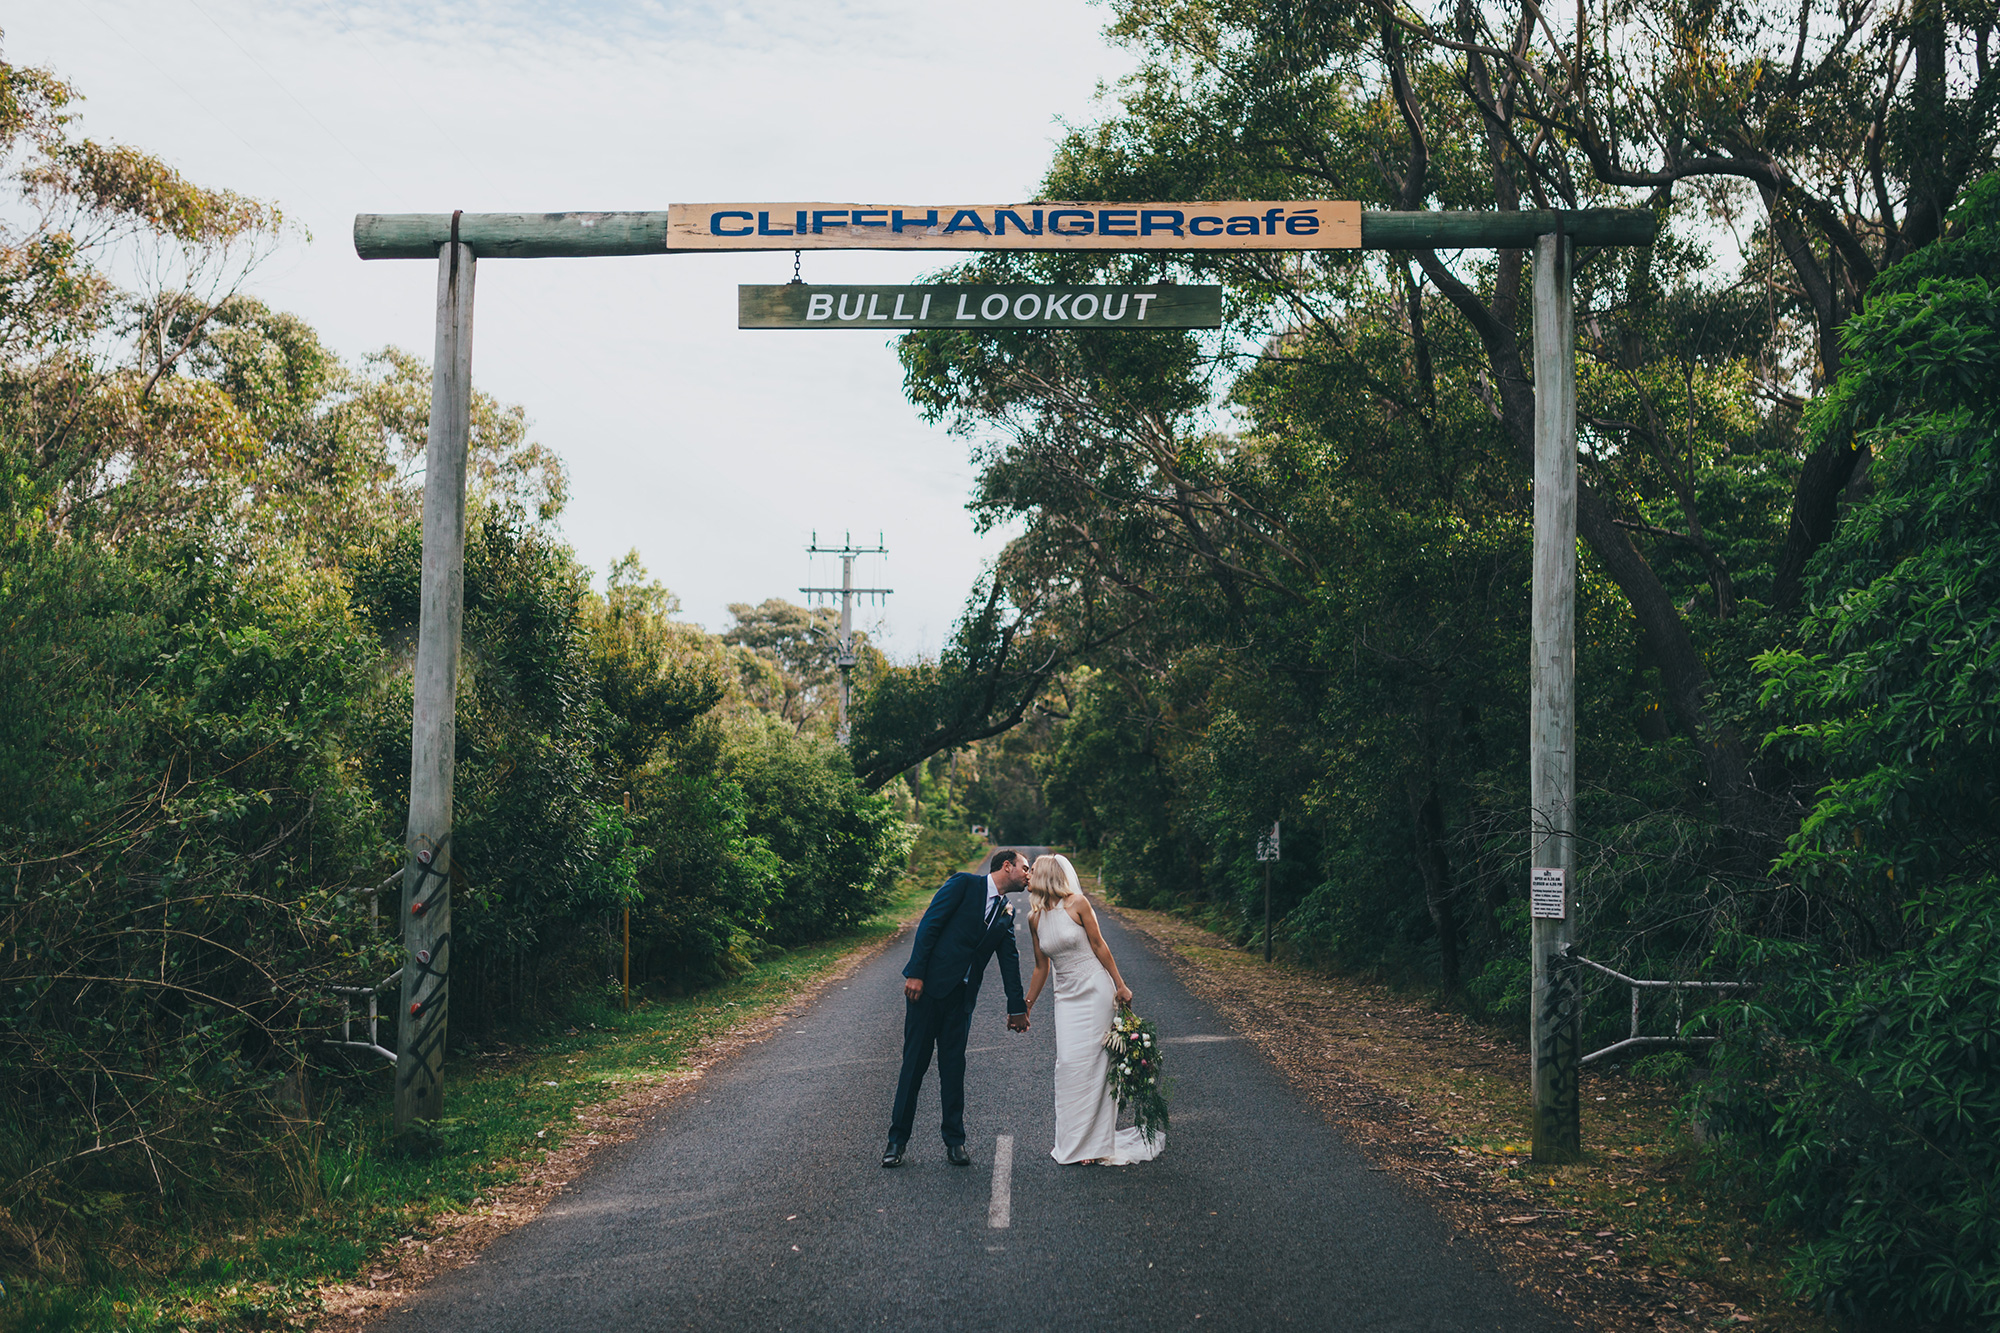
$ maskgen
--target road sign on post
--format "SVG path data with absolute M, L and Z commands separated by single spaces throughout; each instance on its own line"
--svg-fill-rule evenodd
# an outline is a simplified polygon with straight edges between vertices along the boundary
M 1271 888 L 1272 865 L 1280 859 L 1280 824 L 1275 821 L 1267 834 L 1260 835 L 1257 845 L 1257 859 L 1264 864 L 1264 912 L 1263 951 L 1264 961 L 1269 962 L 1272 957 L 1272 921 Z

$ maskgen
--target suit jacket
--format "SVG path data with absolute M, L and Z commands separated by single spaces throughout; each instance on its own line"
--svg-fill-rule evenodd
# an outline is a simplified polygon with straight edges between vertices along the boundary
M 965 872 L 954 874 L 936 893 L 918 926 L 912 953 L 902 975 L 923 980 L 925 997 L 943 997 L 962 985 L 967 986 L 966 1003 L 974 1004 L 989 960 L 997 954 L 1010 1015 L 1026 1013 L 1016 942 L 1014 913 L 1003 895 L 1001 911 L 991 927 L 986 926 L 987 876 Z

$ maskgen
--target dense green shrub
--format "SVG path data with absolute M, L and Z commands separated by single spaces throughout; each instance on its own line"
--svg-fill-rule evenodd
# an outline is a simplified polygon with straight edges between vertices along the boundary
M 610 713 L 601 706 L 583 606 L 588 588 L 569 551 L 548 534 L 490 511 L 474 518 L 467 533 L 462 661 L 456 723 L 457 767 L 454 782 L 454 942 L 459 995 L 472 1000 L 453 1024 L 474 1031 L 525 1009 L 531 995 L 553 996 L 580 978 L 591 954 L 601 963 L 602 947 L 571 956 L 606 914 L 636 897 L 636 869 L 649 853 L 626 825 L 617 774 L 602 771 L 600 739 Z M 357 596 L 384 645 L 402 650 L 373 711 L 366 768 L 394 828 L 403 823 L 409 769 L 410 655 L 414 642 L 421 541 L 414 523 L 353 558 Z
M 1874 450 L 1873 494 L 1845 519 L 1812 568 L 1813 599 L 1797 646 L 1760 657 L 1778 722 L 1767 745 L 1828 775 L 1779 867 L 1816 919 L 1811 941 L 1784 950 L 1746 945 L 1743 954 L 1769 982 L 1769 994 L 1734 1027 L 1720 1054 L 1733 1076 L 1709 1092 L 1718 1119 L 1742 1140 L 1733 1160 L 1769 1183 L 1775 1211 L 1809 1232 L 1796 1272 L 1804 1290 L 1876 1314 L 1991 1328 L 2000 1313 L 2000 950 L 2000 462 L 2000 175 L 1980 181 L 1953 216 L 1961 232 L 1885 272 L 1847 332 L 1848 369 L 1814 414 L 1813 429 Z
M 740 713 L 728 731 L 721 770 L 744 792 L 747 833 L 770 851 L 780 869 L 776 896 L 762 923 L 767 938 L 774 944 L 790 945 L 844 930 L 871 916 L 892 888 L 908 849 L 908 834 L 886 800 L 861 790 L 847 766 L 845 755 L 827 739 L 801 735 L 775 716 L 759 712 Z
M 1807 945 L 1746 944 L 1740 960 L 1768 980 L 1756 1003 L 1732 1012 L 1714 1076 L 1697 1091 L 1696 1105 L 1709 1128 L 1722 1134 L 1722 1163 L 1760 1179 L 1774 1220 L 1801 1230 L 1807 1239 L 1793 1262 L 1794 1279 L 1802 1291 L 1846 1312 L 1986 1329 L 2000 1319 L 2000 1092 L 2000 894 L 1991 883 L 1939 895 L 1911 911 L 1911 926 L 1922 942 L 1889 957 L 1849 968 L 1831 968 Z
M 38 533 L 1 550 L 0 616 L 10 628 L 0 650 L 0 785 L 0 854 L 11 885 L 0 920 L 0 1178 L 0 1258 L 74 1262 L 83 1233 L 111 1234 L 183 1207 L 256 1195 L 277 1165 L 270 1142 L 301 1101 L 294 1075 L 325 1023 L 325 985 L 381 965 L 341 889 L 372 880 L 389 857 L 380 811 L 350 758 L 356 719 L 372 692 L 376 654 L 338 579 L 268 551 L 256 559 L 225 559 L 218 549 L 133 541 L 120 550 Z

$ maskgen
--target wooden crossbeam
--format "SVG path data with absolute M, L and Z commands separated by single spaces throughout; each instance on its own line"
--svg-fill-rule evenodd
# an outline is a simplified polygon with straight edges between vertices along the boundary
M 681 245 L 671 242 L 668 210 L 611 212 L 467 213 L 460 215 L 459 237 L 480 259 L 621 256 L 740 249 L 940 249 L 945 252 L 994 248 L 1064 250 L 1079 248 L 1063 236 L 1007 237 L 1007 246 L 983 244 L 977 235 L 956 238 L 952 246 L 921 245 L 888 232 L 863 238 L 851 233 L 787 235 L 780 240 L 751 237 L 738 247 L 726 244 Z M 1502 212 L 1413 212 L 1363 211 L 1360 215 L 1360 249 L 1422 249 L 1531 248 L 1540 235 L 1563 234 L 1580 246 L 1650 245 L 1657 232 L 1657 218 L 1651 211 L 1630 209 Z M 451 236 L 451 213 L 357 214 L 354 225 L 354 248 L 361 259 L 433 259 Z M 1354 245 L 1330 229 L 1323 237 L 1287 237 L 1283 249 L 1350 249 Z M 1177 249 L 1163 240 L 1131 245 L 1132 251 Z M 1102 237 L 1091 237 L 1093 250 L 1116 252 Z M 1243 248 L 1267 248 L 1254 237 L 1245 237 Z

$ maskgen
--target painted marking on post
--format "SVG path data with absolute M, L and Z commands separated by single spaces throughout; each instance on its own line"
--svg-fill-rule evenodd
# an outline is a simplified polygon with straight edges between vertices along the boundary
M 994 1159 L 992 1190 L 989 1206 L 988 1224 L 991 1229 L 1005 1229 L 1011 1227 L 1011 1175 L 1014 1141 L 1013 1136 L 997 1135 Z
M 739 286 L 739 328 L 875 330 L 933 328 L 1219 328 L 1222 323 L 1222 288 L 1218 285 L 985 285 L 951 284 L 904 286 L 825 286 L 795 284 Z
M 1531 914 L 1533 918 L 1561 920 L 1567 917 L 1565 887 L 1566 870 L 1560 868 L 1535 867 L 1531 871 Z
M 1256 847 L 1256 860 L 1263 862 L 1272 862 L 1280 860 L 1280 823 L 1274 823 L 1268 833 L 1259 835 Z
M 1060 202 L 998 205 L 964 204 L 894 205 L 812 202 L 673 204 L 667 210 L 665 249 L 672 251 L 729 251 L 845 248 L 858 249 L 1063 251 L 1312 250 L 1360 248 L 1362 211 L 1359 201 L 1314 200 L 1260 201 Z

